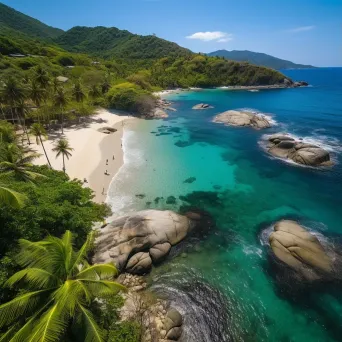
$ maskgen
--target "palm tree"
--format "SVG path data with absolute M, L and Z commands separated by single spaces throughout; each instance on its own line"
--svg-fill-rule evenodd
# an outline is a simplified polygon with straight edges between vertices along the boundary
M 8 205 L 16 209 L 21 209 L 24 205 L 24 203 L 27 198 L 26 196 L 11 189 L 0 184 L 0 203 L 3 203 Z
M 25 181 L 33 182 L 36 178 L 41 177 L 46 177 L 38 173 L 29 170 L 33 166 L 32 161 L 41 155 L 29 151 L 20 149 L 16 144 L 12 143 L 10 144 L 2 144 L 0 148 L 0 172 L 4 174 L 13 174 L 17 179 Z
M 37 66 L 34 71 L 34 79 L 42 88 L 47 89 L 50 83 L 50 79 L 49 75 L 45 69 L 40 66 Z
M 0 328 L 7 328 L 7 340 L 14 341 L 51 342 L 65 340 L 70 329 L 77 329 L 78 333 L 84 335 L 82 341 L 104 342 L 104 333 L 95 320 L 91 311 L 96 303 L 95 299 L 107 299 L 126 288 L 112 280 L 117 274 L 117 269 L 113 264 L 89 265 L 86 258 L 94 239 L 94 233 L 89 234 L 86 242 L 77 253 L 73 248 L 73 239 L 71 231 L 66 231 L 61 239 L 49 236 L 44 241 L 32 242 L 25 240 L 19 240 L 21 251 L 17 257 L 18 264 L 24 268 L 8 279 L 5 285 L 11 287 L 18 284 L 24 284 L 26 292 L 20 294 L 13 300 L 0 306 Z
M 6 144 L 10 143 L 14 143 L 17 141 L 17 137 L 14 130 L 14 126 L 10 123 L 6 121 L 0 121 L 0 143 L 6 143 Z
M 35 80 L 32 80 L 30 83 L 29 90 L 29 94 L 28 94 L 30 98 L 35 104 L 38 107 L 40 107 L 41 102 L 46 98 L 46 89 L 42 88 L 39 83 Z
M 101 94 L 100 90 L 97 85 L 93 84 L 95 85 L 92 85 L 89 91 L 89 97 L 94 98 L 92 99 L 98 98 Z
M 65 156 L 68 160 L 71 155 L 73 154 L 69 153 L 74 150 L 73 149 L 69 144 L 68 140 L 64 139 L 59 139 L 56 144 L 54 148 L 52 150 L 55 152 L 57 152 L 56 157 L 56 158 L 62 155 L 63 159 L 63 169 L 64 173 L 66 172 L 65 165 Z
M 16 109 L 18 116 L 18 117 L 22 118 L 23 122 L 24 131 L 26 135 L 28 142 L 29 146 L 31 144 L 28 132 L 26 125 L 26 117 L 28 113 L 29 113 L 31 109 L 30 108 L 25 102 L 24 100 L 19 100 L 16 105 Z
M 43 143 L 42 137 L 46 139 L 48 138 L 47 133 L 44 127 L 39 123 L 34 123 L 31 127 L 30 133 L 36 137 L 36 141 L 37 145 L 41 144 L 45 155 L 47 160 L 50 167 L 51 168 L 52 168 L 51 164 L 49 160 L 48 156 Z
M 72 91 L 72 93 L 74 97 L 77 102 L 82 102 L 84 100 L 85 96 L 85 94 L 79 81 L 77 81 L 74 85 Z
M 67 105 L 68 101 L 66 94 L 63 88 L 61 87 L 59 87 L 54 95 L 53 101 L 55 106 L 59 107 L 61 111 L 62 121 L 62 134 L 64 134 L 64 110 Z
M 5 84 L 2 89 L 2 94 L 1 94 L 4 101 L 9 104 L 12 115 L 12 120 L 13 118 L 13 112 L 17 115 L 17 119 L 22 127 L 28 138 L 28 142 L 30 143 L 26 128 L 25 123 L 22 125 L 20 117 L 18 114 L 16 105 L 18 104 L 16 103 L 24 102 L 26 98 L 26 89 L 14 79 L 15 78 L 10 77 Z

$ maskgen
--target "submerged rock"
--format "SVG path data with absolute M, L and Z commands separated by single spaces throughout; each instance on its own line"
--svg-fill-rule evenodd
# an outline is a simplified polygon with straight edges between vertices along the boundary
M 329 152 L 318 146 L 311 144 L 304 143 L 300 140 L 298 141 L 286 134 L 276 134 L 268 137 L 268 144 L 267 149 L 269 153 L 276 157 L 286 159 L 290 159 L 299 164 L 311 166 L 327 166 L 333 164 L 330 158 Z
M 266 117 L 260 114 L 255 114 L 250 112 L 233 110 L 230 110 L 217 115 L 214 117 L 213 122 L 217 123 L 221 123 L 226 125 L 237 126 L 248 126 L 252 127 L 256 129 L 262 129 L 271 127 L 271 123 L 267 119 Z
M 153 263 L 158 262 L 169 253 L 171 247 L 182 241 L 197 224 L 200 225 L 200 216 L 195 220 L 191 219 L 186 216 L 180 215 L 172 211 L 145 210 L 122 217 L 116 219 L 112 222 L 101 229 L 95 244 L 96 246 L 94 258 L 94 263 L 105 263 L 112 262 L 117 266 L 120 271 L 126 270 L 131 273 L 136 274 L 143 274 L 148 272 L 151 268 Z
M 294 221 L 286 220 L 275 223 L 274 231 L 269 238 L 271 248 L 276 257 L 292 269 L 302 278 L 308 281 L 312 281 L 332 277 L 333 271 L 332 260 L 326 253 L 323 247 L 317 238 L 304 228 Z
M 201 104 L 196 105 L 193 107 L 191 108 L 194 110 L 202 110 L 214 108 L 215 107 L 208 105 L 210 104 L 199 103 Z

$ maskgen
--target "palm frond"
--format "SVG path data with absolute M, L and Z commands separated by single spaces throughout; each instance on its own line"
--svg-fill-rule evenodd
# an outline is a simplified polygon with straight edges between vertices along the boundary
M 40 266 L 42 261 L 48 258 L 49 254 L 47 248 L 51 243 L 47 241 L 32 242 L 24 239 L 19 240 L 20 251 L 16 257 L 16 260 L 19 265 L 23 267 L 36 267 Z
M 84 341 L 87 342 L 103 342 L 104 340 L 104 334 L 96 322 L 91 312 L 81 305 L 79 305 L 81 312 L 83 325 L 85 328 L 85 337 Z
M 116 294 L 121 291 L 127 291 L 126 287 L 116 282 L 107 280 L 98 280 L 86 279 L 82 278 L 77 280 L 81 281 L 84 284 L 92 295 L 92 296 L 97 297 L 102 297 L 102 298 L 115 295 Z
M 8 205 L 14 208 L 19 209 L 23 207 L 24 203 L 27 198 L 26 196 L 22 194 L 8 188 L 1 186 L 0 187 L 0 202 Z
M 37 306 L 43 295 L 48 295 L 49 292 L 51 292 L 51 288 L 46 290 L 42 290 L 26 293 L 15 298 L 9 302 L 0 305 L 0 327 L 6 326 L 18 320 L 22 315 L 28 316 Z
M 75 258 L 70 268 L 70 272 L 74 272 L 77 270 L 78 266 L 84 263 L 85 258 L 91 247 L 94 240 L 95 233 L 93 231 L 88 234 L 86 242 L 85 242 L 81 248 L 77 253 Z
M 65 331 L 67 327 L 69 318 L 58 304 L 53 305 L 41 318 L 35 327 L 32 336 L 27 340 L 30 342 L 52 342 L 59 341 L 61 336 Z
M 12 276 L 5 282 L 5 286 L 11 287 L 21 281 L 26 281 L 30 289 L 38 289 L 51 288 L 58 285 L 59 279 L 53 274 L 45 270 L 38 268 L 26 268 L 16 273 Z
M 96 264 L 88 267 L 84 269 L 77 274 L 78 279 L 82 278 L 98 280 L 96 279 L 109 279 L 114 277 L 118 275 L 118 271 L 116 267 L 112 264 L 108 263 L 109 264 Z
M 19 324 L 15 324 L 2 335 L 1 334 L 0 341 L 1 342 L 7 342 L 11 341 L 11 342 L 14 340 L 11 337 L 14 335 L 19 326 Z
M 70 264 L 72 260 L 73 250 L 73 240 L 71 231 L 67 230 L 64 234 L 62 238 L 63 246 L 64 244 L 65 254 L 65 267 L 66 273 L 68 273 L 70 268 Z

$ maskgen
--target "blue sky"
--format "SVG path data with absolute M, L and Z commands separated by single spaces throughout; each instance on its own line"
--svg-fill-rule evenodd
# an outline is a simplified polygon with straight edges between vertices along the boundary
M 248 50 L 267 53 L 277 57 L 290 60 L 294 62 L 322 66 L 342 66 L 342 0 L 179 0 L 56 0 L 0 0 L 10 6 L 48 24 L 65 30 L 77 25 L 86 26 L 113 26 L 143 35 L 155 33 L 159 37 L 173 41 L 196 52 L 211 52 L 219 49 L 236 50 Z

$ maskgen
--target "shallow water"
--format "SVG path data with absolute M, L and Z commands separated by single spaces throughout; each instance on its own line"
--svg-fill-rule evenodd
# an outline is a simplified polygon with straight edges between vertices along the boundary
M 185 92 L 169 96 L 177 110 L 165 121 L 142 121 L 126 126 L 124 137 L 125 163 L 111 185 L 108 200 L 116 215 L 129 211 L 148 208 L 183 210 L 192 205 L 208 211 L 215 218 L 216 227 L 205 234 L 189 238 L 175 249 L 167 262 L 155 269 L 150 276 L 154 289 L 171 300 L 184 315 L 186 326 L 182 341 L 196 342 L 251 341 L 339 341 L 342 335 L 342 294 L 331 286 L 320 289 L 285 288 L 271 262 L 267 240 L 272 223 L 282 218 L 295 218 L 315 232 L 324 234 L 330 240 L 339 239 L 342 232 L 342 132 L 342 69 L 286 70 L 293 79 L 307 81 L 313 86 L 305 88 L 260 91 L 256 92 L 220 90 Z M 296 166 L 268 156 L 260 145 L 263 135 L 286 131 L 332 150 L 335 165 L 332 169 L 318 170 Z M 213 116 L 224 110 L 246 108 L 272 116 L 277 125 L 266 131 L 257 131 L 247 128 L 226 127 L 211 122 Z M 195 112 L 191 107 L 201 102 L 208 103 L 216 108 Z M 185 251 L 187 258 L 180 256 Z

